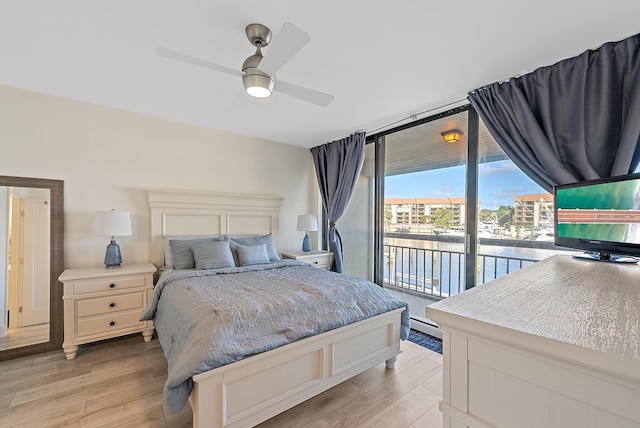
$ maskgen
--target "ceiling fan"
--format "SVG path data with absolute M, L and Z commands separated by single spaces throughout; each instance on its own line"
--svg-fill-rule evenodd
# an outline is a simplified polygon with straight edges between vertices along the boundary
M 160 56 L 184 62 L 242 78 L 245 89 L 248 94 L 257 98 L 268 98 L 274 90 L 313 104 L 324 107 L 328 106 L 334 97 L 328 94 L 304 87 L 278 80 L 275 75 L 300 49 L 310 41 L 310 36 L 302 30 L 291 23 L 285 22 L 271 45 L 267 56 L 264 58 L 261 50 L 270 44 L 272 36 L 270 29 L 262 24 L 253 23 L 248 25 L 245 30 L 246 35 L 252 45 L 256 46 L 256 52 L 245 60 L 240 71 L 162 47 L 156 48 L 156 53 Z

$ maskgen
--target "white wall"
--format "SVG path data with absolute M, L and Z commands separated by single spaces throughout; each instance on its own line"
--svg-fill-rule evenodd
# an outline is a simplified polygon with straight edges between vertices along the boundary
M 65 267 L 98 266 L 102 264 L 108 237 L 91 236 L 92 218 L 94 210 L 120 209 L 132 212 L 133 236 L 117 238 L 125 263 L 149 261 L 149 211 L 146 192 L 148 188 L 191 189 L 230 193 L 269 194 L 284 197 L 280 218 L 280 251 L 299 250 L 304 232 L 296 232 L 297 214 L 318 212 L 318 194 L 311 152 L 307 149 L 142 115 L 0 85 L 0 175 L 59 179 L 64 180 L 65 242 Z M 313 246 L 317 246 L 317 234 L 313 234 Z

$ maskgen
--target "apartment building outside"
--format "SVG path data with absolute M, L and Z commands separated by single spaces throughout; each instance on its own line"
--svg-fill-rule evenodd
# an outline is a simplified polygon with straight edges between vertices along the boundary
M 408 227 L 428 223 L 429 216 L 443 208 L 450 210 L 453 215 L 451 226 L 464 226 L 465 199 L 460 197 L 452 198 L 385 198 L 385 212 L 387 216 L 387 223 L 391 225 Z M 514 196 L 514 213 L 513 224 L 518 227 L 529 229 L 548 227 L 553 223 L 553 196 L 548 193 L 537 193 Z
M 514 196 L 514 224 L 517 226 L 532 229 L 540 227 L 549 227 L 553 222 L 553 211 L 554 207 L 553 196 L 548 193 L 538 193 L 536 194 L 530 194 Z
M 440 209 L 449 209 L 453 215 L 451 226 L 464 226 L 464 221 L 465 199 L 461 197 L 456 198 L 386 198 L 384 207 L 385 213 L 390 213 L 391 218 L 387 221 L 393 225 L 409 226 L 413 225 L 424 224 L 428 222 L 427 218 Z

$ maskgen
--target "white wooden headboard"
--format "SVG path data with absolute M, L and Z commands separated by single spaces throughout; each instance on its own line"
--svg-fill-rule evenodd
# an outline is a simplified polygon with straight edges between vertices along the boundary
M 274 242 L 278 248 L 279 240 L 279 214 L 283 198 L 274 196 L 230 194 L 182 190 L 148 190 L 148 200 L 151 213 L 151 261 L 158 267 L 163 265 L 164 257 L 163 235 L 240 234 L 273 234 Z

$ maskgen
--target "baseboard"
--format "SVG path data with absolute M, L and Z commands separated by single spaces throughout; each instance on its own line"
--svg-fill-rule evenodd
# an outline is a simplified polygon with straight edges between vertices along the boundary
M 437 326 L 437 325 L 422 321 L 411 318 L 411 328 L 415 330 L 419 331 L 437 338 L 442 339 L 442 332 Z

